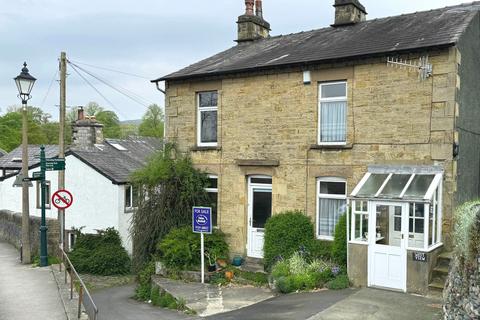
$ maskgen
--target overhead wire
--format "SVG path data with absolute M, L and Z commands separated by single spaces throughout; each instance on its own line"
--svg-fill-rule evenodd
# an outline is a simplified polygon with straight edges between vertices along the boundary
M 46 93 L 40 105 L 43 110 L 44 106 L 46 99 L 47 99 L 52 87 L 55 80 L 59 72 L 57 69 L 53 76 L 49 85 Z
M 70 65 L 74 66 L 85 73 L 111 88 L 112 89 L 125 96 L 135 102 L 143 106 L 148 108 L 149 105 L 154 103 L 130 90 L 118 85 L 116 85 L 109 81 L 96 74 L 91 71 L 85 69 L 70 61 L 68 61 Z
M 114 109 L 119 113 L 123 116 L 121 117 L 128 118 L 115 106 L 116 105 L 112 102 L 104 95 L 87 79 L 86 79 L 74 65 L 70 64 L 72 68 L 77 74 L 79 76 L 95 91 Z
M 90 67 L 99 69 L 109 71 L 131 76 L 140 78 L 148 80 L 150 80 L 154 77 L 151 78 L 144 76 L 132 73 L 122 71 L 111 68 L 103 67 L 85 63 L 70 60 L 70 62 L 77 64 L 88 66 Z

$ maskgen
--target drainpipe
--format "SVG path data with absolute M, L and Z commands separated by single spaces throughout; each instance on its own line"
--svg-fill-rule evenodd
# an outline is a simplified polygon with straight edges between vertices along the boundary
M 161 92 L 165 95 L 166 95 L 166 94 L 165 90 L 161 89 L 159 85 L 159 84 L 158 80 L 156 83 L 155 81 L 157 90 Z
M 166 133 L 167 121 L 167 117 L 165 113 L 164 118 L 164 127 L 163 138 L 165 142 L 166 140 Z M 160 88 L 159 83 L 159 81 L 158 81 L 156 82 L 155 82 L 157 90 L 164 94 L 166 97 L 166 91 Z M 164 145 L 165 147 L 165 144 Z

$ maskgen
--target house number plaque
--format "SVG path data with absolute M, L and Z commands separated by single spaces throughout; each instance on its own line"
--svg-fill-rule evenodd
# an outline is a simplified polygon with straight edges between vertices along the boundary
M 427 262 L 427 254 L 424 252 L 414 252 L 412 253 L 413 257 L 413 260 L 416 261 L 423 262 Z

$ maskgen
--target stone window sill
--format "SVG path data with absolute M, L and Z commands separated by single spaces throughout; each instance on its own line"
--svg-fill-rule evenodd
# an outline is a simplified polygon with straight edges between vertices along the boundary
M 195 146 L 190 148 L 190 150 L 194 152 L 201 151 L 220 151 L 221 149 L 221 147 L 217 146 L 210 146 L 212 147 L 206 146 Z
M 310 150 L 344 150 L 353 149 L 353 144 L 334 145 L 319 145 L 315 144 L 310 146 Z

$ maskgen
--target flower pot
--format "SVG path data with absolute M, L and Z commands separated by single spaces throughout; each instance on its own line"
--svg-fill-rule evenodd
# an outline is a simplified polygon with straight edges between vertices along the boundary
M 225 278 L 229 281 L 231 281 L 233 279 L 234 275 L 235 274 L 231 271 L 226 271 L 225 274 Z
M 219 268 L 225 268 L 227 265 L 227 261 L 223 259 L 218 259 L 217 258 L 216 263 Z
M 243 258 L 240 256 L 235 256 L 232 261 L 232 264 L 235 266 L 241 266 L 242 262 L 243 262 Z
M 215 272 L 216 270 L 216 265 L 214 264 L 212 265 L 208 265 L 207 268 L 208 272 Z

